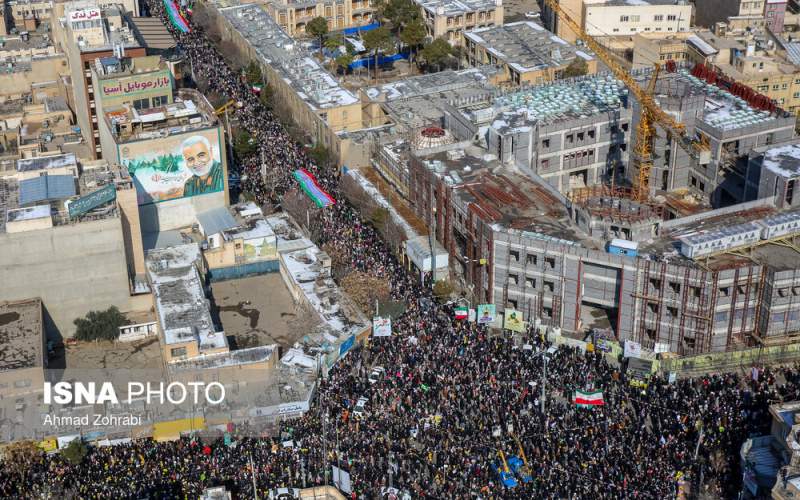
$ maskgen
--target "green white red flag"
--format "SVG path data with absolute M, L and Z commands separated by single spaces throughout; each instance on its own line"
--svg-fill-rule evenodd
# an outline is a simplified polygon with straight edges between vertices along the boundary
M 604 405 L 603 395 L 602 391 L 584 391 L 576 390 L 574 397 L 574 402 L 576 405 L 585 407 L 592 406 L 600 406 Z

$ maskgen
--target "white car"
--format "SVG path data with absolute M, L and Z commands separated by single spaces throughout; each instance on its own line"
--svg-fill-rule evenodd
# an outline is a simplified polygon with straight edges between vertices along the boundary
M 363 418 L 365 414 L 365 407 L 369 399 L 365 397 L 362 397 L 357 400 L 353 410 L 353 415 L 358 418 Z
M 368 377 L 369 384 L 374 384 L 383 378 L 386 369 L 380 366 L 375 366 L 372 370 Z
M 527 18 L 536 18 L 540 17 L 540 13 L 538 12 L 533 11 L 529 11 L 524 14 L 524 16 Z

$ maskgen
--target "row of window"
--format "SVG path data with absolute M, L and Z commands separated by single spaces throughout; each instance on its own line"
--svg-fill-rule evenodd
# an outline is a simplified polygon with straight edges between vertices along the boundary
M 539 259 L 539 255 L 530 253 L 525 255 L 526 259 L 526 263 L 529 265 L 538 265 Z M 510 250 L 509 253 L 510 261 L 515 263 L 519 263 L 521 255 L 518 250 Z M 555 269 L 555 264 L 556 262 L 555 257 L 544 257 L 544 262 L 546 266 L 550 269 Z
M 642 16 L 638 15 L 620 15 L 620 22 L 640 22 Z M 658 22 L 664 21 L 664 15 L 653 15 L 653 21 Z M 666 15 L 667 21 L 677 21 L 677 15 Z
M 449 16 L 446 22 L 447 26 L 456 25 L 460 25 L 464 24 L 464 16 Z M 491 10 L 486 12 L 478 12 L 478 21 L 488 20 L 492 20 L 494 17 L 494 12 L 495 11 Z M 466 23 L 471 24 L 475 22 L 474 13 L 466 13 Z
M 550 280 L 542 280 L 544 290 L 550 292 L 550 293 L 554 292 L 555 286 L 554 281 Z M 530 277 L 525 277 L 525 287 L 530 288 L 537 289 L 537 279 Z M 520 276 L 516 274 L 508 274 L 508 280 L 509 284 L 514 285 L 520 285 Z
M 132 102 L 132 106 L 137 110 L 141 110 L 162 106 L 168 104 L 168 96 L 156 96 L 152 98 L 152 104 L 150 98 L 137 99 Z

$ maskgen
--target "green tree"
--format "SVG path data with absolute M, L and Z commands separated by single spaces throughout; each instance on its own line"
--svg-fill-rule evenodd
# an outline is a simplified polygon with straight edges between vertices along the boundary
M 381 207 L 375 207 L 369 217 L 369 221 L 377 228 L 384 225 L 389 215 L 388 209 Z
M 343 36 L 336 34 L 338 35 L 330 36 L 324 40 L 324 47 L 334 54 L 341 46 L 345 45 L 345 53 L 347 49 L 344 38 Z M 332 68 L 336 68 L 336 63 L 335 58 L 331 63 Z
M 249 85 L 261 84 L 263 81 L 263 76 L 261 70 L 259 66 L 256 62 L 252 61 L 245 67 L 245 77 L 248 84 Z
M 380 27 L 367 32 L 363 35 L 363 40 L 365 47 L 368 51 L 373 51 L 374 55 L 375 69 L 375 78 L 377 83 L 378 71 L 378 60 L 379 52 L 387 52 L 393 48 L 391 34 L 385 26 Z
M 80 464 L 88 453 L 88 449 L 81 439 L 79 438 L 70 442 L 61 452 L 65 459 L 70 463 L 74 465 Z
M 233 145 L 234 151 L 238 158 L 244 158 L 253 154 L 257 150 L 257 146 L 256 142 L 246 130 L 241 130 L 236 134 Z
M 427 66 L 436 66 L 438 72 L 441 68 L 441 64 L 445 62 L 452 53 L 452 48 L 448 42 L 442 38 L 437 38 L 421 50 L 421 56 L 424 60 Z
M 320 51 L 320 56 L 322 53 L 323 41 L 324 37 L 328 34 L 328 21 L 323 17 L 315 17 L 307 24 L 306 28 L 306 32 L 317 39 L 319 43 Z
M 453 290 L 453 286 L 449 281 L 445 280 L 439 280 L 434 283 L 433 292 L 434 296 L 441 300 L 445 300 L 452 294 Z
M 119 327 L 129 323 L 126 317 L 118 310 L 116 306 L 112 306 L 104 311 L 91 311 L 83 318 L 78 318 L 73 321 L 77 328 L 75 338 L 82 341 L 103 340 L 115 340 L 119 335 Z
M 420 16 L 419 6 L 412 0 L 389 0 L 385 5 L 382 13 L 385 19 L 389 21 L 392 26 L 392 30 L 397 33 L 401 28 L 415 20 L 418 20 Z
M 414 57 L 414 53 L 417 47 L 422 44 L 427 34 L 425 26 L 420 19 L 415 19 L 404 26 L 400 34 L 400 40 L 409 47 L 410 51 L 409 62 L 413 72 Z
M 317 143 L 309 150 L 309 155 L 317 166 L 323 167 L 328 166 L 331 158 L 330 152 L 323 144 Z
M 576 56 L 573 60 L 564 70 L 561 77 L 566 79 L 567 78 L 572 78 L 586 75 L 588 71 L 588 66 L 585 60 L 581 57 Z
M 342 72 L 346 74 L 348 71 L 349 66 L 353 63 L 354 59 L 352 55 L 348 54 L 344 54 L 337 57 L 335 61 L 336 66 L 342 70 Z
M 259 97 L 260 103 L 268 109 L 272 109 L 274 94 L 274 88 L 271 84 L 266 84 L 261 90 Z

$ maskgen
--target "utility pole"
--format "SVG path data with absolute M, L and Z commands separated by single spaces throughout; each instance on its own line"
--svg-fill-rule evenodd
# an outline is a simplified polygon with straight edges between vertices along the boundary
M 252 457 L 252 451 L 250 451 L 249 454 L 249 460 L 251 471 L 252 482 L 253 490 L 253 496 L 254 500 L 258 500 L 257 487 L 257 485 L 255 475 L 255 470 L 254 463 Z
M 429 234 L 429 242 L 431 254 L 431 289 L 435 284 L 436 257 L 435 250 L 436 233 L 437 215 L 437 210 L 435 205 L 432 209 L 432 213 L 433 215 L 431 225 L 431 230 Z M 435 197 L 434 202 L 435 204 Z

